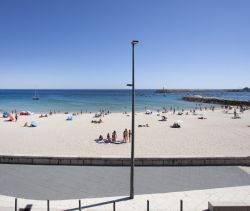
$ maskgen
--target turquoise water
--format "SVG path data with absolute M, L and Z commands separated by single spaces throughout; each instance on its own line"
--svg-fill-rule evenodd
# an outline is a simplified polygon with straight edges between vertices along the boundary
M 0 90 L 0 110 L 5 111 L 18 110 L 16 111 L 29 110 L 33 112 L 46 112 L 53 110 L 64 112 L 67 111 L 71 112 L 72 111 L 78 112 L 82 110 L 95 112 L 101 109 L 107 109 L 113 112 L 130 111 L 131 109 L 131 90 L 38 90 L 37 92 L 41 100 L 32 100 L 32 96 L 34 95 L 34 90 Z M 183 92 L 169 93 L 165 95 L 157 95 L 154 90 L 136 90 L 136 111 L 144 111 L 145 109 L 156 110 L 165 107 L 169 108 L 174 107 L 180 109 L 190 109 L 195 107 L 196 103 L 186 102 L 180 99 L 184 96 L 195 94 L 203 94 L 216 97 L 237 99 L 246 100 L 250 100 L 250 92 L 227 92 L 222 90 L 203 92 L 202 93 L 196 92 Z

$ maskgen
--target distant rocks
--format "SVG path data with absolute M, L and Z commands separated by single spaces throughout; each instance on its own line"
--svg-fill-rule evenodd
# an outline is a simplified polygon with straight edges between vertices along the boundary
M 226 90 L 229 92 L 250 92 L 250 88 L 246 87 L 242 89 L 236 89 Z
M 212 97 L 197 95 L 193 95 L 191 96 L 187 96 L 182 98 L 183 100 L 193 102 L 205 103 L 216 104 L 226 105 L 239 106 L 250 106 L 250 101 L 237 100 L 229 99 L 224 99 Z
M 250 88 L 246 87 L 241 90 L 244 92 L 250 92 Z

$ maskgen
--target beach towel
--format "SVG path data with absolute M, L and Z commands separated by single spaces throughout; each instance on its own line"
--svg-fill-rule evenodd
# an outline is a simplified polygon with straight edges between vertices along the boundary
M 115 144 L 124 144 L 126 142 L 120 141 L 115 141 L 111 143 Z

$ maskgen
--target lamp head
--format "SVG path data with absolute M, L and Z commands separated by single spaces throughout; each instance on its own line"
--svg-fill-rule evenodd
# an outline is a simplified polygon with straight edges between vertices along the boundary
M 133 45 L 135 45 L 139 43 L 139 41 L 138 40 L 134 40 L 130 43 Z

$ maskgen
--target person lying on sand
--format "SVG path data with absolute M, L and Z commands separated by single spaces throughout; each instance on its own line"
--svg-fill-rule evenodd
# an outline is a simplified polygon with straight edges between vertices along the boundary
M 202 116 L 197 118 L 202 120 L 205 119 L 206 119 L 208 118 Z
M 42 113 L 39 117 L 39 118 L 48 117 L 48 115 L 46 114 L 43 115 Z
M 146 125 L 138 125 L 138 127 L 149 127 L 149 124 L 144 124 Z
M 162 116 L 162 119 L 158 121 L 167 121 L 167 117 L 166 116 Z
M 29 122 L 24 122 L 26 123 L 22 126 L 25 127 L 37 127 L 37 123 L 32 121 L 29 126 L 28 123 Z
M 91 123 L 98 123 L 98 124 L 103 122 L 102 119 L 97 120 L 99 121 L 95 120 L 92 120 Z

